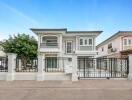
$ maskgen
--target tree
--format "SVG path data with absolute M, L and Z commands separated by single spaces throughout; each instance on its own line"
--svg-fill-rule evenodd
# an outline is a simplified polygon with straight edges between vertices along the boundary
M 10 36 L 8 40 L 6 40 L 3 44 L 4 52 L 9 53 L 15 53 L 19 56 L 24 57 L 22 58 L 36 57 L 37 55 L 37 43 L 36 39 L 32 36 L 31 36 L 24 34 L 16 34 L 18 35 Z

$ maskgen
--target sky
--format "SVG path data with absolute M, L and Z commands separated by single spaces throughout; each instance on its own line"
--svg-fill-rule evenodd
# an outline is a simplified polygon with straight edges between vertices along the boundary
M 33 32 L 31 32 L 30 28 L 67 28 L 69 32 L 70 31 L 104 31 L 97 37 L 96 41 L 96 45 L 97 44 L 103 41 L 112 35 L 119 31 L 132 31 L 132 0 L 0 0 L 0 40 L 6 39 L 11 35 L 19 33 L 25 33 L 37 37 Z

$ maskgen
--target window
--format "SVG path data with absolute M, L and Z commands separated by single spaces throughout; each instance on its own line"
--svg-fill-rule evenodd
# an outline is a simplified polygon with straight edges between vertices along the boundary
M 108 44 L 108 49 L 111 49 L 112 47 L 112 43 Z
M 80 45 L 83 45 L 83 39 L 80 39 Z
M 124 39 L 124 45 L 127 45 L 127 39 Z
M 66 53 L 72 53 L 72 41 L 67 41 L 66 46 Z
M 81 38 L 80 41 L 80 45 L 83 46 L 90 46 L 94 43 L 92 41 L 93 39 L 92 38 L 88 38 L 84 37 L 85 38 Z
M 129 38 L 128 43 L 130 46 L 131 44 L 131 40 Z
M 57 46 L 57 40 L 53 39 L 47 39 L 46 42 L 46 46 Z
M 92 45 L 92 39 L 89 39 L 89 45 Z
M 101 50 L 104 51 L 104 48 L 102 46 Z
M 46 68 L 57 68 L 57 57 L 46 57 Z
M 85 45 L 87 45 L 87 39 L 85 39 Z

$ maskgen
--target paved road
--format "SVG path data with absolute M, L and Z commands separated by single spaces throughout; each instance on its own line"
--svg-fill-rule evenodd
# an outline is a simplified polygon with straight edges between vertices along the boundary
M 64 81 L 45 81 L 41 82 L 31 81 L 14 81 L 12 82 L 0 81 L 0 100 L 132 100 L 132 81 L 116 80 L 82 80 L 78 82 Z

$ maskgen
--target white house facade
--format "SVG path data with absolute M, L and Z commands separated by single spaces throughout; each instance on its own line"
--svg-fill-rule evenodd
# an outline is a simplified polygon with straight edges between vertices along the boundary
M 61 73 L 65 75 L 70 76 L 68 75 L 75 72 L 73 71 L 79 70 L 72 67 L 78 67 L 78 60 L 76 59 L 83 58 L 94 58 L 97 54 L 95 43 L 96 37 L 103 31 L 67 31 L 67 29 L 36 29 L 32 28 L 31 30 L 38 36 L 38 54 L 42 55 L 44 60 L 44 64 L 43 65 L 45 72 L 46 76 L 47 75 L 55 73 L 56 74 L 52 76 L 54 76 Z M 81 66 L 84 67 L 83 62 L 81 62 Z M 73 69 L 75 70 L 72 70 Z

